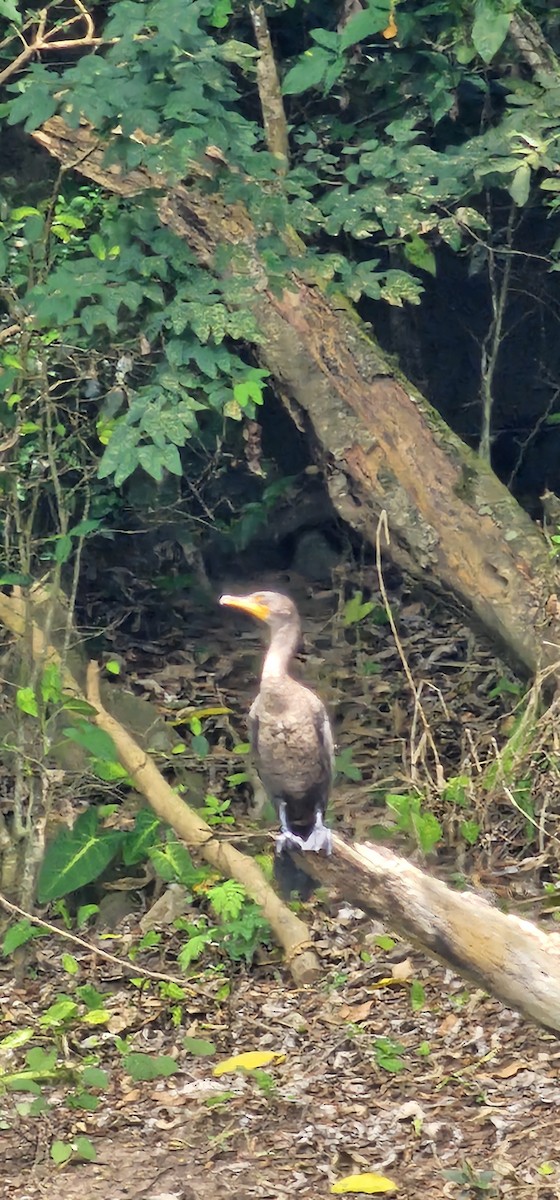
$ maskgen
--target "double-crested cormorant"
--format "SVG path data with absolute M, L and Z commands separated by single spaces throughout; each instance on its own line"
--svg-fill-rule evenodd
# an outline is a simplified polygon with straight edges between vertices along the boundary
M 299 614 L 292 600 L 279 593 L 264 591 L 244 596 L 223 595 L 219 603 L 241 609 L 266 623 L 270 630 L 270 645 L 263 664 L 260 691 L 250 710 L 249 719 L 250 740 L 260 778 L 279 815 L 281 832 L 276 844 L 277 854 L 288 848 L 331 854 L 331 832 L 323 823 L 333 776 L 333 740 L 327 712 L 322 702 L 314 693 L 291 677 L 288 667 L 301 637 Z

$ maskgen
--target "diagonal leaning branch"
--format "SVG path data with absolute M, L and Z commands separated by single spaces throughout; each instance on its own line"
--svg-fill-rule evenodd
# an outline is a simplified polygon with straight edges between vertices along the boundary
M 299 272 L 282 292 L 271 287 L 259 249 L 259 234 L 241 203 L 231 204 L 197 185 L 207 172 L 202 164 L 193 164 L 186 182 L 175 185 L 144 167 L 123 171 L 116 162 L 106 162 L 107 143 L 85 124 L 71 130 L 60 117 L 53 117 L 31 136 L 67 170 L 74 169 L 114 193 L 132 199 L 151 189 L 160 221 L 188 245 L 201 265 L 218 275 L 232 272 L 247 285 L 226 301 L 232 308 L 249 307 L 260 330 L 256 353 L 313 435 L 316 456 L 323 466 L 330 499 L 338 515 L 365 540 L 374 543 L 380 513 L 385 510 L 391 532 L 390 557 L 411 575 L 454 596 L 467 616 L 530 674 L 542 669 L 556 672 L 560 622 L 558 607 L 549 601 L 558 593 L 557 573 L 541 532 L 489 468 L 442 420 L 425 399 L 394 369 L 345 304 L 331 300 L 307 273 L 304 254 Z M 217 250 L 228 247 L 227 267 L 219 264 Z
M 258 904 L 284 951 L 295 981 L 299 984 L 311 982 L 319 974 L 319 964 L 315 953 L 310 944 L 307 927 L 290 909 L 286 907 L 266 881 L 257 863 L 230 844 L 219 840 L 211 829 L 173 790 L 163 777 L 153 761 L 116 719 L 104 707 L 100 698 L 98 665 L 92 661 L 87 668 L 87 700 L 96 710 L 95 723 L 113 738 L 121 762 L 138 790 L 146 799 L 157 816 L 172 827 L 181 838 L 224 876 L 237 879 Z
M 86 699 L 96 711 L 95 723 L 112 737 L 120 760 L 140 793 L 144 796 L 157 816 L 172 827 L 180 838 L 223 875 L 238 880 L 260 907 L 284 953 L 295 982 L 299 985 L 313 981 L 320 974 L 320 964 L 309 940 L 309 928 L 279 898 L 268 883 L 256 862 L 229 844 L 219 840 L 210 827 L 173 790 L 163 777 L 151 757 L 104 707 L 100 696 L 98 667 L 96 663 L 89 663 L 87 674 L 87 698 L 72 674 L 64 666 L 57 649 L 48 643 L 38 624 L 32 620 L 30 630 L 33 656 L 38 662 L 58 664 L 64 690 L 72 695 Z M 0 594 L 0 621 L 19 638 L 29 629 L 25 608 L 26 602 L 22 596 Z

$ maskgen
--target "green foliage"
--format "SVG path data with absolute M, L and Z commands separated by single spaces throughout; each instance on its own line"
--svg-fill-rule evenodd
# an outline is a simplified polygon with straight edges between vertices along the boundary
M 362 591 L 357 591 L 353 595 L 345 604 L 343 612 L 343 624 L 348 627 L 359 623 L 372 612 L 375 606 L 374 601 L 364 601 Z
M 25 64 L 8 80 L 1 119 L 31 131 L 57 112 L 76 130 L 83 120 L 107 146 L 107 166 L 150 171 L 184 185 L 172 222 L 162 225 L 159 193 L 139 187 L 135 195 L 112 197 L 69 172 L 25 181 L 16 162 L 3 181 L 0 202 L 0 256 L 3 329 L 17 331 L 0 345 L 0 424 L 14 444 L 2 460 L 3 584 L 26 587 L 48 567 L 56 583 L 72 578 L 88 541 L 110 537 L 125 499 L 142 478 L 145 496 L 156 496 L 169 477 L 190 487 L 193 462 L 212 478 L 243 457 L 243 423 L 254 420 L 265 394 L 267 372 L 252 360 L 264 337 L 259 325 L 259 293 L 281 296 L 292 285 L 292 272 L 357 303 L 363 296 L 395 306 L 420 303 L 424 281 L 439 270 L 439 245 L 470 257 L 476 271 L 489 243 L 499 255 L 502 226 L 491 228 L 494 196 L 533 214 L 555 215 L 560 204 L 560 107 L 555 72 L 509 69 L 518 52 L 508 35 L 513 7 L 510 0 L 436 0 L 435 4 L 392 6 L 388 0 L 370 0 L 344 20 L 331 6 L 301 5 L 294 23 L 291 2 L 275 10 L 278 62 L 291 138 L 291 159 L 286 174 L 266 147 L 255 86 L 257 53 L 239 9 L 228 0 L 121 0 L 93 7 L 100 43 L 61 62 L 53 56 Z M 118 834 L 92 808 L 50 846 L 39 884 L 41 900 L 57 900 L 96 878 L 120 857 L 128 867 L 149 858 L 163 879 L 181 882 L 191 895 L 209 876 L 148 812 L 140 815 L 133 833 Z M 16 713 L 33 747 L 29 764 L 47 757 L 61 708 L 68 716 L 63 736 L 84 752 L 93 773 L 108 784 L 129 784 L 111 740 L 91 723 L 89 705 L 65 698 L 60 672 L 49 665 L 39 679 L 19 678 L 13 692 Z M 211 515 L 214 526 L 240 551 L 265 527 L 290 479 L 264 483 L 257 499 Z M 210 903 L 230 928 L 230 944 L 248 953 L 259 933 L 245 899 L 216 887 Z M 427 852 L 440 841 L 441 827 L 416 796 L 387 798 L 401 828 Z M 196 232 L 202 203 L 223 212 L 223 239 L 193 248 L 173 230 L 181 219 Z M 3 65 L 18 56 L 25 13 L 10 0 L 0 0 L 0 15 L 10 24 L 2 46 Z M 358 591 L 344 607 L 343 623 L 359 632 L 360 622 L 387 618 Z M 522 718 L 494 773 L 512 777 L 527 734 Z M 196 715 L 181 750 L 206 761 L 211 743 Z M 204 815 L 211 825 L 231 825 L 228 801 L 207 796 Z M 191 933 L 184 957 L 192 962 L 216 936 L 209 926 Z M 513 797 L 530 825 L 534 817 L 529 787 L 514 779 Z M 362 778 L 349 749 L 340 751 L 336 769 L 350 781 Z M 36 932 L 20 922 L 9 931 L 6 954 Z M 467 786 L 451 780 L 445 800 L 464 810 Z M 460 833 L 470 845 L 478 835 L 478 825 L 465 811 Z M 253 224 L 231 230 L 227 219 L 245 210 Z M 560 244 L 551 232 L 549 264 L 558 269 Z M 63 5 L 55 18 L 62 38 L 67 18 Z M 203 500 L 195 520 L 209 521 Z M 539 5 L 533 15 L 547 25 Z
M 401 1072 L 406 1069 L 406 1063 L 403 1057 L 405 1051 L 402 1044 L 390 1038 L 376 1038 L 374 1042 L 374 1054 L 376 1064 L 382 1069 L 392 1074 L 396 1074 Z
M 123 1055 L 123 1068 L 135 1082 L 148 1082 L 160 1078 L 167 1078 L 178 1071 L 178 1065 L 175 1059 L 168 1055 L 151 1056 L 147 1054 L 134 1052 Z
M 485 1195 L 497 1195 L 496 1183 L 497 1175 L 493 1170 L 476 1170 L 469 1161 L 465 1160 L 462 1166 L 456 1169 L 446 1169 L 442 1171 L 443 1178 L 459 1186 L 458 1196 L 460 1200 L 468 1200 Z
M 386 799 L 387 808 L 396 816 L 396 825 L 398 830 L 414 838 L 423 853 L 429 854 L 442 839 L 443 831 L 440 823 L 430 811 L 423 811 L 422 798 L 418 795 L 413 793 L 400 795 L 396 794 L 387 794 Z
M 50 1155 L 53 1161 L 56 1165 L 61 1166 L 72 1160 L 83 1161 L 95 1161 L 96 1157 L 96 1151 L 91 1141 L 86 1137 L 81 1135 L 68 1142 L 56 1140 L 51 1145 Z
M 421 1011 L 425 1008 L 426 1000 L 425 991 L 423 985 L 417 980 L 413 980 L 411 986 L 410 995 L 412 1011 Z
M 224 920 L 231 920 L 239 917 L 246 899 L 246 892 L 244 887 L 234 879 L 228 879 L 208 891 L 208 898 L 216 914 Z
M 179 882 L 189 890 L 205 878 L 205 870 L 195 866 L 188 850 L 184 844 L 178 840 L 172 832 L 168 831 L 165 842 L 160 843 L 149 848 L 149 857 L 158 874 L 163 879 L 167 882 Z
M 197 1057 L 206 1057 L 213 1056 L 216 1052 L 216 1048 L 215 1044 L 204 1039 L 194 1037 L 186 1035 L 183 1040 L 183 1045 L 187 1051 Z
M 98 811 L 91 807 L 78 817 L 72 829 L 63 828 L 55 840 L 48 846 L 39 876 L 37 891 L 41 903 L 64 896 L 99 877 L 116 855 L 122 844 L 123 836 L 119 831 L 100 828 Z
M 4 936 L 2 944 L 2 952 L 4 956 L 8 956 L 14 953 L 20 947 L 26 944 L 31 940 L 35 938 L 45 936 L 45 932 L 32 924 L 26 917 L 9 927 Z
M 263 943 L 271 942 L 271 933 L 269 923 L 263 918 L 260 908 L 251 900 L 245 899 L 238 915 L 229 919 L 223 930 L 222 945 L 229 958 L 235 962 L 241 960 L 248 964 L 253 961 L 257 948 Z
M 362 778 L 362 773 L 359 767 L 353 761 L 353 751 L 351 747 L 345 747 L 338 752 L 335 756 L 335 770 L 337 775 L 355 782 L 360 782 Z
M 233 826 L 235 823 L 235 818 L 229 811 L 231 804 L 231 799 L 219 800 L 217 796 L 206 796 L 204 800 L 204 808 L 201 814 L 206 822 L 212 826 Z

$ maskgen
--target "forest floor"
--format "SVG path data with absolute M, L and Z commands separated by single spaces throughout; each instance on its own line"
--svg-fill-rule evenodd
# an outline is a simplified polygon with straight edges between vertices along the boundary
M 187 999 L 178 1004 L 154 981 L 139 986 L 89 952 L 51 936 L 33 942 L 32 967 L 16 980 L 10 958 L 0 968 L 1 1037 L 33 1030 L 32 1046 L 55 1047 L 69 1074 L 42 1086 L 48 1107 L 41 1116 L 25 1113 L 32 1096 L 11 1090 L 0 1101 L 0 1195 L 3 1200 L 214 1200 L 222 1197 L 321 1200 L 339 1178 L 370 1170 L 394 1181 L 403 1200 L 502 1198 L 556 1200 L 560 1197 L 560 1042 L 536 1028 L 348 906 L 342 897 L 321 895 L 301 909 L 324 970 L 320 984 L 297 990 L 275 951 L 263 949 L 251 967 L 230 964 L 219 972 L 197 965 L 186 979 Z M 334 814 L 342 835 L 362 839 L 387 817 L 380 798 L 388 791 L 403 791 L 413 778 L 427 786 L 434 768 L 420 738 L 413 742 L 413 701 L 390 630 L 384 622 L 345 623 L 346 603 L 326 590 L 310 604 L 303 589 L 298 597 L 311 650 L 302 671 L 336 712 L 336 733 L 348 770 L 335 795 Z M 454 618 L 397 589 L 393 594 L 401 639 L 447 775 L 479 771 L 517 702 L 512 676 Z M 240 736 L 258 665 L 259 637 L 249 625 L 217 615 L 189 619 L 189 646 L 177 652 L 171 631 L 165 648 L 152 614 L 150 629 L 128 635 L 121 624 L 115 639 L 146 693 L 174 689 L 199 710 L 227 700 L 234 710 L 235 737 Z M 460 814 L 446 812 L 434 795 L 434 808 L 445 829 L 446 849 L 433 869 L 461 873 L 502 900 L 541 896 L 546 847 L 528 844 L 525 816 L 496 802 L 490 812 L 478 801 L 479 842 L 468 855 L 457 833 Z M 91 1051 L 92 1027 L 78 1026 L 56 1038 L 40 1019 L 61 993 L 68 996 L 77 984 L 94 984 L 109 1015 L 94 1050 L 109 1080 L 94 1111 L 69 1106 L 70 1077 Z M 202 767 L 214 791 L 231 769 L 231 731 L 216 718 L 205 729 L 213 751 Z M 119 1037 L 132 1051 L 175 1059 L 171 1076 L 136 1082 L 124 1071 Z M 214 1076 L 214 1065 L 231 1055 L 257 1050 L 280 1055 L 258 1072 Z M 176 975 L 177 934 L 164 935 L 164 947 L 141 953 L 137 964 Z M 52 1142 L 90 1138 L 97 1159 L 53 1165 Z M 101 946 L 126 957 L 136 919 L 128 917 Z M 213 1043 L 213 1055 L 194 1054 L 184 1035 Z M 72 952 L 79 967 L 72 977 L 60 966 L 64 951 Z M 394 834 L 399 853 L 415 854 L 414 847 Z M 15 1069 L 25 1050 L 14 1047 L 8 1069 Z

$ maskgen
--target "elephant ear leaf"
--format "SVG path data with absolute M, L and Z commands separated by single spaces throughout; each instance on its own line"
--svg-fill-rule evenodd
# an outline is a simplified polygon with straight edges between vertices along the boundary
M 37 891 L 39 902 L 43 903 L 63 897 L 99 877 L 119 851 L 124 835 L 121 831 L 99 829 L 98 811 L 92 808 L 81 814 L 71 829 L 63 828 L 47 849 L 40 872 Z

